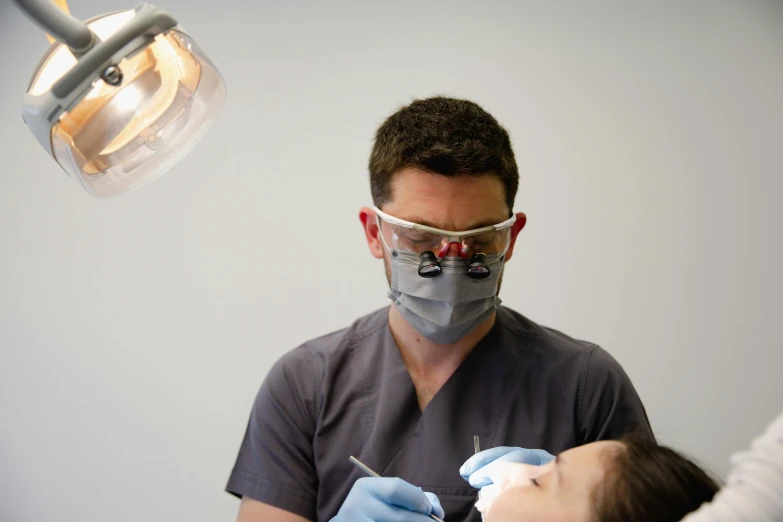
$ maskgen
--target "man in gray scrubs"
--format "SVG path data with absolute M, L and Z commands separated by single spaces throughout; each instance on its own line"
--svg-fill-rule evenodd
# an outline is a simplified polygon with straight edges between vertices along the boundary
M 537 324 L 500 304 L 499 293 L 504 265 L 510 261 L 527 216 L 512 212 L 519 176 L 508 134 L 489 113 L 470 101 L 438 97 L 413 102 L 388 118 L 378 130 L 369 163 L 373 206 L 360 209 L 360 220 L 372 256 L 384 261 L 392 305 L 361 318 L 345 329 L 308 342 L 283 356 L 270 371 L 257 396 L 227 491 L 242 498 L 239 522 L 352 521 L 426 521 L 431 513 L 452 522 L 479 521 L 481 515 L 473 508 L 477 492 L 460 475 L 460 467 L 474 452 L 473 437 L 478 434 L 483 448 L 509 447 L 493 455 L 529 463 L 592 441 L 616 438 L 632 430 L 653 437 L 644 408 L 623 368 L 602 348 Z M 367 478 L 347 460 L 352 454 L 384 478 Z M 534 448 L 544 451 L 511 450 L 515 447 Z

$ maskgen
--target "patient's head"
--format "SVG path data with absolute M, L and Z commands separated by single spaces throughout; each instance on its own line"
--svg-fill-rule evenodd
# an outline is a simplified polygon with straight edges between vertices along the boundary
M 676 522 L 705 502 L 710 501 L 718 489 L 718 484 L 693 462 L 675 451 L 646 439 L 630 437 L 619 441 L 596 442 L 564 452 L 554 462 L 542 467 L 529 467 L 531 479 L 528 484 L 509 487 L 498 496 L 484 515 L 485 522 L 617 522 L 621 521 L 648 522 Z

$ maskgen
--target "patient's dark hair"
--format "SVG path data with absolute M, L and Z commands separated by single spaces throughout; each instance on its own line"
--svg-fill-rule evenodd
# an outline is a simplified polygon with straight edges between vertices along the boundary
M 704 503 L 711 501 L 719 488 L 719 484 L 694 462 L 680 453 L 646 438 L 632 435 L 620 440 L 623 446 L 606 455 L 609 461 L 605 479 L 596 492 L 596 498 L 594 519 L 599 522 L 677 522 Z

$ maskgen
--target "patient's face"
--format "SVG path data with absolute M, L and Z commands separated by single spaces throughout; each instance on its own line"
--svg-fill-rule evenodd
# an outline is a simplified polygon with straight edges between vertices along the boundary
M 557 460 L 545 466 L 537 467 L 533 474 L 536 484 L 532 482 L 528 485 L 512 486 L 500 493 L 484 516 L 485 522 L 590 522 L 596 487 L 603 479 L 611 459 L 606 458 L 608 452 L 622 449 L 621 443 L 613 441 L 604 441 L 590 444 L 564 452 L 558 456 Z

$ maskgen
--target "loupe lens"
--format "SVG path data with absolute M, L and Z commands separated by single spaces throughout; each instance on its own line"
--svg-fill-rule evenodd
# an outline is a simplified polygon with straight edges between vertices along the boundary
M 491 275 L 491 270 L 486 264 L 486 254 L 478 253 L 473 255 L 468 267 L 467 274 L 471 279 L 485 279 Z
M 418 270 L 418 274 L 422 277 L 427 278 L 432 278 L 440 275 L 442 270 L 439 261 L 432 251 L 428 251 L 420 254 L 420 262 Z

